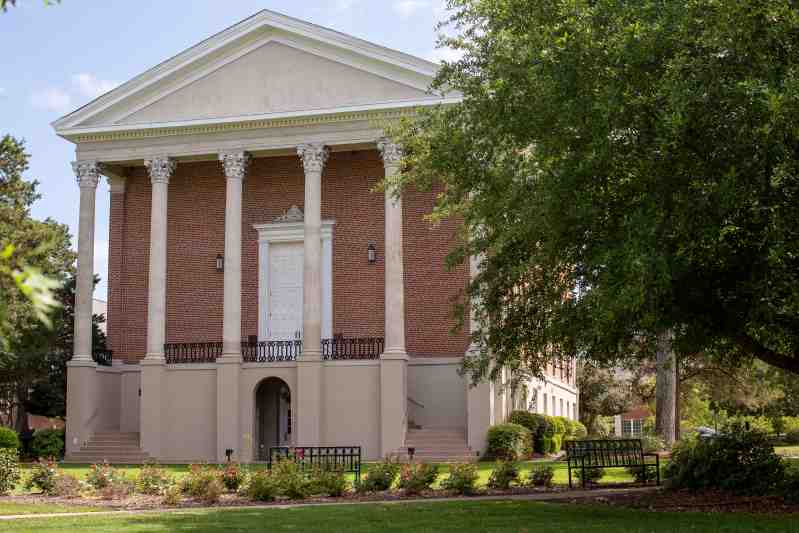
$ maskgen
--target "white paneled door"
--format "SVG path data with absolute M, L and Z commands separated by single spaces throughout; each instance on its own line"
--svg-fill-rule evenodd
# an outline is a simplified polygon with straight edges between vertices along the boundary
M 303 265 L 304 247 L 302 242 L 285 242 L 269 245 L 269 270 L 268 335 L 271 340 L 290 340 L 302 337 L 303 311 Z

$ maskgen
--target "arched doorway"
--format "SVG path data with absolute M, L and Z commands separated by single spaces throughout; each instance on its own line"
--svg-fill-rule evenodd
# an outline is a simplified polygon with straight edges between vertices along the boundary
M 291 392 L 285 381 L 275 377 L 271 377 L 262 381 L 256 389 L 255 410 L 255 428 L 257 451 L 257 461 L 268 461 L 269 447 L 288 446 L 291 441 L 292 426 L 291 413 Z

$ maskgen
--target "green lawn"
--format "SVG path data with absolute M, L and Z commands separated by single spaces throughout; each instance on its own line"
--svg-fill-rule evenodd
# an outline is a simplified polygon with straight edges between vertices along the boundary
M 467 501 L 446 503 L 341 506 L 266 510 L 253 509 L 91 517 L 69 517 L 53 519 L 28 519 L 0 523 L 3 532 L 37 532 L 76 530 L 83 532 L 162 532 L 171 531 L 218 532 L 287 531 L 308 533 L 335 532 L 455 532 L 462 533 L 482 531 L 503 532 L 567 533 L 571 532 L 590 533 L 768 532 L 772 533 L 799 531 L 795 518 L 739 515 L 741 514 L 658 513 L 601 507 L 562 505 L 514 501 L 484 502 Z
M 55 504 L 29 504 L 6 502 L 0 502 L 0 516 L 35 514 L 62 513 L 90 512 L 103 510 L 96 507 L 88 507 L 74 506 Z

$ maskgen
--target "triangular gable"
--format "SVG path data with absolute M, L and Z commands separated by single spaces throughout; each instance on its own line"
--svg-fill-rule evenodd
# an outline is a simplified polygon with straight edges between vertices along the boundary
M 95 130 L 131 125 L 152 124 L 156 126 L 187 122 L 200 123 L 204 120 L 234 119 L 291 112 L 329 112 L 336 108 L 368 109 L 372 106 L 384 108 L 392 103 L 402 106 L 438 102 L 442 97 L 426 92 L 438 68 L 435 64 L 330 30 L 268 11 L 262 11 L 135 78 L 78 110 L 56 121 L 53 125 L 61 135 L 88 128 Z

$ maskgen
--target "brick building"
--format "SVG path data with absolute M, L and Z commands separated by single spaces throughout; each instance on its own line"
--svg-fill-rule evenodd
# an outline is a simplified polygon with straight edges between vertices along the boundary
M 399 200 L 375 189 L 384 177 L 397 171 L 402 149 L 384 137 L 381 124 L 413 113 L 420 107 L 456 102 L 459 95 L 428 92 L 437 67 L 432 63 L 269 11 L 262 11 L 168 60 L 54 123 L 57 133 L 76 144 L 75 170 L 81 192 L 75 354 L 68 371 L 67 459 L 98 460 L 221 461 L 228 449 L 241 461 L 263 460 L 270 447 L 278 445 L 360 445 L 370 459 L 414 445 L 434 458 L 470 457 L 484 449 L 485 429 L 516 406 L 577 418 L 573 373 L 554 370 L 545 382 L 531 383 L 524 398 L 513 398 L 495 383 L 469 388 L 457 371 L 468 348 L 468 331 L 453 333 L 452 305 L 469 280 L 471 264 L 445 271 L 444 259 L 454 243 L 457 221 L 431 226 L 424 218 L 434 205 L 436 192 L 405 191 Z M 91 354 L 91 289 L 95 190 L 101 174 L 110 182 L 108 339 L 112 361 Z M 425 448 L 443 437 L 446 447 Z

